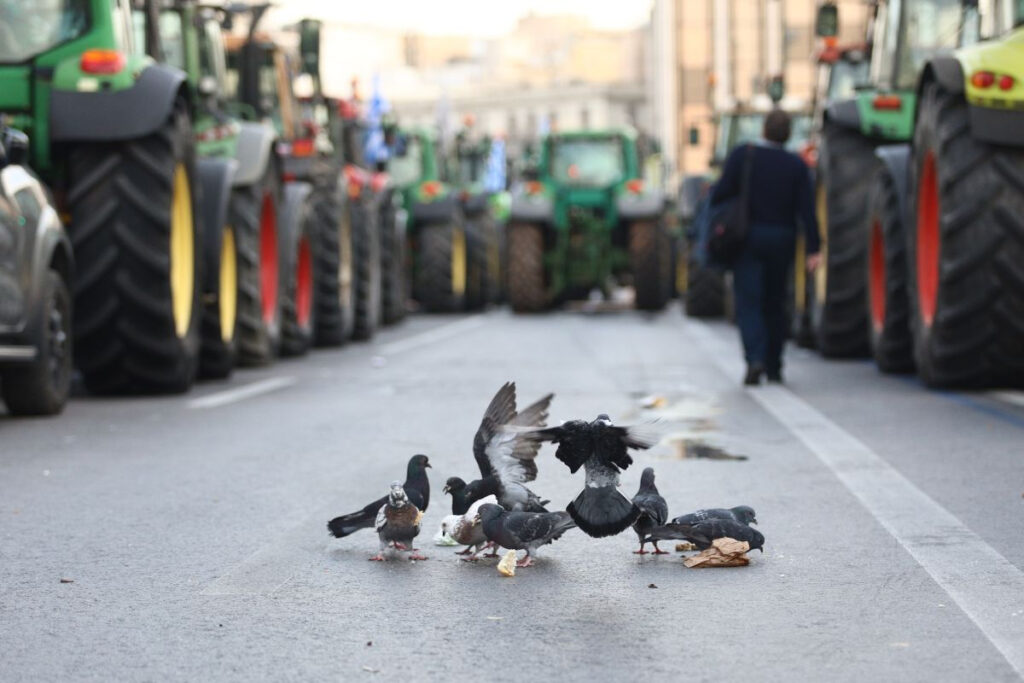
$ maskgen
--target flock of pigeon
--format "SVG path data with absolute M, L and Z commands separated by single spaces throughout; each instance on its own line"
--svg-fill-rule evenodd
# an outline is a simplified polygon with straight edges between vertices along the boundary
M 473 561 L 488 548 L 494 558 L 498 548 L 527 551 L 516 566 L 530 566 L 540 546 L 553 542 L 575 526 L 594 538 L 615 535 L 632 526 L 640 542 L 639 554 L 645 554 L 645 544 L 652 543 L 655 554 L 664 554 L 657 542 L 676 539 L 690 541 L 699 551 L 708 548 L 717 538 L 731 538 L 749 543 L 750 548 L 763 550 L 764 536 L 749 524 L 757 524 L 754 510 L 747 506 L 699 510 L 668 521 L 668 506 L 656 487 L 653 467 L 644 469 L 638 493 L 630 500 L 618 492 L 620 472 L 633 464 L 629 449 L 648 449 L 659 439 L 653 430 L 638 426 L 617 426 L 603 413 L 592 421 L 570 420 L 557 427 L 545 427 L 553 394 L 549 394 L 517 413 L 515 383 L 505 383 L 490 402 L 474 438 L 473 451 L 481 477 L 468 483 L 459 477 L 449 477 L 443 491 L 452 497 L 452 514 L 442 522 L 443 533 L 466 548 L 459 553 Z M 413 545 L 431 496 L 426 469 L 432 467 L 426 455 L 414 455 L 408 462 L 405 482 L 393 481 L 388 494 L 357 511 L 328 521 L 327 528 L 334 537 L 341 538 L 365 528 L 375 528 L 381 549 L 371 560 L 384 561 L 389 550 L 406 551 L 410 560 L 426 560 Z M 562 511 L 548 511 L 543 500 L 525 485 L 535 480 L 538 472 L 536 459 L 543 441 L 558 444 L 555 456 L 575 473 L 582 467 L 585 473 L 584 490 Z

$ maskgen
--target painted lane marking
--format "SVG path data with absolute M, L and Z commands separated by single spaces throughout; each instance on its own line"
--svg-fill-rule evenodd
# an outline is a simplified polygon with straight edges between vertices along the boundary
M 906 478 L 863 443 L 783 386 L 770 385 L 745 390 L 749 396 L 800 440 L 817 457 L 958 605 L 1005 658 L 1020 676 L 1024 677 L 1024 620 L 1019 615 L 1024 609 L 1024 574 L 952 514 Z M 735 344 L 726 344 L 705 324 L 689 321 L 683 326 L 716 365 L 732 379 L 741 377 L 744 367 Z
M 262 395 L 293 385 L 298 381 L 295 377 L 287 376 L 285 377 L 273 377 L 190 400 L 186 406 L 191 409 L 201 409 L 218 407 Z
M 375 350 L 378 354 L 386 356 L 401 353 L 434 343 L 479 327 L 485 323 L 486 317 L 480 313 L 471 317 L 451 322 L 414 335 L 378 346 Z

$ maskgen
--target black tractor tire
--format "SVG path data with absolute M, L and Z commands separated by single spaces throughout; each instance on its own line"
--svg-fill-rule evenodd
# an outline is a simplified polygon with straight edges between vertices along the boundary
M 280 184 L 273 165 L 269 163 L 261 179 L 251 185 L 233 188 L 229 202 L 228 215 L 229 222 L 235 229 L 239 257 L 238 266 L 239 294 L 238 304 L 237 361 L 242 366 L 259 366 L 271 363 L 278 354 L 281 337 L 281 291 L 280 260 L 281 238 L 279 222 Z
M 818 182 L 825 199 L 822 252 L 825 283 L 823 298 L 813 297 L 812 318 L 818 350 L 826 357 L 835 358 L 863 357 L 868 354 L 870 325 L 865 295 L 865 266 L 868 233 L 866 226 L 870 181 L 879 162 L 874 153 L 875 144 L 857 131 L 826 120 L 823 130 Z
M 12 367 L 4 371 L 0 388 L 9 412 L 14 415 L 23 416 L 53 415 L 62 412 L 68 398 L 72 368 L 72 308 L 71 295 L 66 283 L 57 271 L 50 270 L 45 275 L 40 300 L 44 307 L 36 323 L 37 328 L 33 334 L 37 350 L 36 358 L 29 363 Z
M 191 123 L 181 104 L 158 130 L 143 138 L 115 144 L 78 145 L 70 151 L 68 204 L 71 212 L 70 234 L 78 267 L 74 285 L 74 358 L 87 388 L 96 393 L 181 393 L 191 388 L 199 364 L 202 266 L 201 222 L 198 218 L 198 181 Z
M 465 306 L 467 310 L 474 311 L 483 309 L 487 303 L 487 267 L 488 249 L 486 228 L 483 224 L 484 216 L 477 216 L 466 221 L 466 283 Z
M 354 255 L 353 231 L 348 208 L 343 204 L 340 186 L 332 185 L 315 190 L 311 199 L 314 224 L 314 306 L 315 343 L 319 346 L 339 346 L 351 338 L 353 331 L 355 314 Z
M 538 225 L 520 223 L 510 225 L 507 232 L 507 295 L 510 306 L 516 313 L 531 313 L 544 311 L 548 304 L 544 262 L 544 253 L 545 247 L 543 229 Z
M 460 216 L 451 222 L 423 225 L 418 229 L 416 263 L 414 274 L 414 297 L 426 311 L 438 313 L 458 312 L 465 309 L 467 288 L 467 239 L 466 230 Z
M 351 202 L 349 208 L 353 235 L 355 308 L 353 327 L 353 340 L 367 340 L 373 337 L 380 325 L 381 303 L 380 233 L 375 208 L 362 202 Z
M 672 285 L 672 267 L 669 237 L 660 220 L 640 221 L 631 224 L 629 228 L 629 251 L 632 276 L 635 292 L 635 305 L 637 309 L 647 311 L 660 311 L 667 305 Z
M 1024 382 L 1024 151 L 980 142 L 972 134 L 967 105 L 963 95 L 950 93 L 934 82 L 925 84 L 919 106 L 913 148 L 910 199 L 916 209 L 916 225 L 908 226 L 908 275 L 917 369 L 925 383 L 933 387 L 958 387 L 1021 386 Z
M 905 373 L 914 371 L 913 342 L 910 326 L 910 305 L 907 288 L 906 237 L 902 218 L 897 186 L 888 169 L 880 166 L 875 175 L 870 193 L 868 225 L 869 237 L 865 279 L 867 283 L 866 301 L 871 321 L 870 341 L 872 354 L 879 369 L 887 373 Z
M 313 344 L 315 328 L 315 307 L 313 302 L 316 278 L 313 252 L 316 238 L 316 221 L 311 202 L 307 198 L 289 224 L 282 225 L 282 329 L 280 350 L 282 356 L 294 357 L 306 354 Z
M 231 375 L 236 364 L 238 319 L 237 309 L 240 293 L 239 289 L 238 266 L 240 259 L 234 227 L 230 225 L 220 226 L 219 280 L 216 293 L 208 300 L 204 300 L 201 327 L 200 376 L 205 379 L 226 379 Z M 215 225 L 205 229 L 216 229 Z
M 689 317 L 710 319 L 724 317 L 726 310 L 726 288 L 725 273 L 720 270 L 706 266 L 700 265 L 691 259 L 687 268 L 687 282 L 685 296 L 685 312 Z
M 406 237 L 402 228 L 398 224 L 397 207 L 393 198 L 389 195 L 382 204 L 380 212 L 381 240 L 381 274 L 382 282 L 381 303 L 382 307 L 381 316 L 384 324 L 389 325 L 399 322 L 406 316 L 408 288 L 406 280 L 407 259 L 406 254 Z

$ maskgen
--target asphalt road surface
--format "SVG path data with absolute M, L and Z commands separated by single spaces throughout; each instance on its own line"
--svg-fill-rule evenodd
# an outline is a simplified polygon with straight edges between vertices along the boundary
M 238 374 L 228 383 L 204 384 L 187 396 L 139 399 L 78 398 L 55 420 L 0 419 L 0 677 L 3 681 L 294 680 L 652 680 L 1009 681 L 1024 674 L 1024 394 L 927 392 L 914 379 L 883 377 L 867 362 L 828 363 L 806 352 L 790 350 L 786 386 L 744 389 L 734 329 L 688 321 L 675 308 L 663 314 L 566 312 L 519 318 L 501 310 L 470 317 L 415 317 L 374 341 Z M 622 423 L 658 418 L 667 438 L 623 474 L 623 492 L 634 494 L 642 467 L 652 465 L 673 515 L 708 506 L 752 505 L 767 541 L 748 568 L 686 570 L 679 554 L 637 557 L 634 533 L 596 541 L 575 530 L 541 551 L 539 564 L 504 579 L 491 559 L 470 565 L 430 540 L 450 504 L 441 491 L 445 477 L 474 475 L 471 440 L 485 406 L 502 381 L 516 380 L 521 404 L 554 390 L 553 421 L 606 413 Z M 378 542 L 369 530 L 340 540 L 328 539 L 324 522 L 384 494 L 417 451 L 430 455 L 433 492 L 420 545 L 429 561 L 370 563 Z M 562 508 L 583 485 L 544 447 L 534 490 Z

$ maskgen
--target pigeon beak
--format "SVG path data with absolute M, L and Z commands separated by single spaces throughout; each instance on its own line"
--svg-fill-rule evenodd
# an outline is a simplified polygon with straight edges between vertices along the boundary
M 449 493 L 450 493 L 450 487 L 447 485 L 445 485 L 442 490 L 442 492 L 446 494 Z
M 428 468 L 432 468 L 432 467 L 428 461 L 427 463 L 425 463 L 424 467 Z
M 758 549 L 763 555 L 763 547 L 759 547 Z
M 756 518 L 753 518 L 750 523 L 753 524 L 758 524 L 758 522 Z

